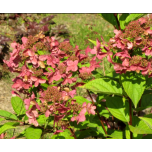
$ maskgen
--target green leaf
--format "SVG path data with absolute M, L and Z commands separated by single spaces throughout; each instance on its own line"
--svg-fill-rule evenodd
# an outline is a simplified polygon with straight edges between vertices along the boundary
M 130 134 L 129 125 L 126 125 L 125 129 L 125 133 L 126 139 L 130 139 Z
M 0 129 L 0 134 L 4 133 L 5 131 L 16 127 L 9 125 L 5 124 L 7 125 L 3 125 Z
M 84 102 L 88 103 L 91 103 L 91 101 L 87 100 L 88 99 L 81 97 L 83 96 L 76 96 L 72 99 L 75 99 L 77 103 L 79 103 L 81 106 Z
M 126 18 L 129 16 L 129 13 L 125 13 L 121 15 L 119 19 L 120 26 L 123 31 L 125 28 L 125 24 L 124 26 Z
M 96 44 L 97 46 L 96 41 L 89 39 L 88 40 L 96 46 Z
M 13 108 L 15 112 L 19 115 L 25 114 L 26 111 L 23 100 L 19 97 L 17 95 L 16 97 L 12 97 L 11 99 L 11 103 Z
M 97 109 L 99 111 L 99 115 L 102 116 L 103 116 L 108 119 L 110 116 L 111 115 L 107 109 L 105 109 L 105 107 L 100 104 L 98 104 Z
M 30 127 L 26 129 L 25 133 L 25 137 L 28 139 L 40 139 L 41 138 L 42 130 L 38 128 L 34 128 Z
M 54 68 L 53 68 L 49 66 L 48 66 L 44 69 L 49 72 L 50 72 L 49 68 L 50 69 L 54 72 Z
M 152 119 L 150 118 L 142 117 L 138 117 L 145 122 L 149 127 L 151 130 L 152 128 Z
M 67 129 L 65 130 L 63 131 L 65 132 L 60 132 L 59 134 L 55 135 L 52 136 L 51 139 L 74 139 L 74 136 L 73 138 L 71 132 Z
M 90 136 L 92 136 L 92 134 L 91 134 L 89 129 L 85 130 L 83 130 L 81 131 L 77 130 L 75 133 L 75 134 L 77 138 L 78 139 L 82 139 L 86 138 Z
M 106 135 L 103 128 L 101 124 L 101 122 L 96 114 L 95 116 L 91 115 L 90 115 L 88 118 L 89 123 L 86 125 L 91 128 L 89 129 L 91 129 L 96 132 L 98 133 L 96 134 L 101 134 L 105 136 L 106 136 Z M 107 132 L 107 127 L 104 123 L 104 126 Z M 87 120 L 87 117 L 86 118 Z
M 150 129 L 149 125 L 151 125 L 150 121 L 148 121 L 148 123 L 144 121 L 139 119 L 137 116 L 133 116 L 133 121 L 132 119 L 133 125 L 129 125 L 130 130 L 135 134 L 152 134 L 152 129 Z M 148 120 L 146 119 L 145 119 L 146 121 Z
M 147 14 L 131 14 L 126 18 L 125 22 L 125 26 L 126 25 L 130 22 L 138 19 L 146 15 Z
M 36 52 L 40 55 L 45 55 L 45 52 L 40 50 L 39 50 Z
M 148 135 L 142 137 L 142 139 L 152 139 L 152 134 L 148 134 Z
M 124 102 L 121 97 L 107 97 L 106 99 L 106 103 L 107 107 L 113 116 L 120 120 L 124 122 L 129 122 L 129 106 L 128 102 L 124 100 Z
M 138 107 L 135 109 L 138 112 L 150 107 L 152 107 L 152 94 L 145 94 L 142 96 L 142 98 L 141 98 L 141 107 Z M 150 93 L 152 93 L 150 92 Z M 148 90 L 147 90 L 148 91 Z M 150 91 L 150 90 L 149 91 Z
M 119 74 L 114 71 L 113 72 L 106 74 L 106 78 L 107 77 L 114 79 L 119 79 L 120 74 Z
M 122 89 L 120 85 L 115 81 L 108 78 L 98 78 L 100 79 L 96 79 L 91 81 L 87 83 L 83 86 L 80 87 L 90 90 L 95 93 L 100 93 L 111 94 L 122 95 Z
M 18 120 L 17 116 L 9 112 L 4 110 L 0 110 L 0 116 L 2 116 L 6 118 L 17 120 Z
M 127 123 L 125 130 L 126 139 L 130 139 L 130 132 L 129 125 Z M 142 136 L 144 135 L 140 134 L 137 134 L 133 133 L 133 139 L 142 139 Z
M 100 125 L 98 124 L 99 125 L 95 124 L 95 122 L 92 123 L 89 123 L 88 126 L 91 130 L 95 132 L 99 135 L 100 134 L 104 136 L 106 136 L 106 135 L 102 126 L 101 127 L 101 122 Z M 104 126 L 107 131 L 107 126 L 105 124 Z
M 0 118 L 0 121 L 6 120 L 4 118 Z
M 34 66 L 32 65 L 34 64 L 30 63 L 26 65 L 28 66 L 27 67 L 30 69 Z
M 37 121 L 40 126 L 45 125 L 47 117 L 44 115 L 39 115 L 39 118 L 38 116 Z
M 121 78 L 122 84 L 124 88 L 125 91 L 132 101 L 135 107 L 136 108 L 139 101 L 140 100 L 143 93 L 145 89 L 145 83 L 146 85 L 145 77 L 140 75 L 133 75 L 133 73 L 125 73 L 127 74 L 122 74 Z
M 101 15 L 104 19 L 110 23 L 115 27 L 118 29 L 118 26 L 117 21 L 113 13 L 101 13 Z
M 108 135 L 109 136 L 113 138 L 111 139 L 123 139 L 123 132 L 119 130 L 110 130 L 110 129 L 107 131 Z
M 152 118 L 152 113 L 148 114 L 143 116 L 143 117 L 150 118 Z
M 6 122 L 5 125 L 18 126 L 20 125 L 20 123 L 15 121 L 16 122 Z
M 145 94 L 147 95 L 143 95 L 141 99 L 141 107 L 143 107 L 147 108 L 152 106 L 152 94 Z
M 43 90 L 47 90 L 47 89 L 49 85 L 45 83 L 42 83 L 40 84 L 43 89 Z
M 148 78 L 146 78 L 146 87 L 147 89 L 152 87 L 152 77 Z
M 45 76 L 41 76 L 42 79 L 48 80 L 49 79 Z

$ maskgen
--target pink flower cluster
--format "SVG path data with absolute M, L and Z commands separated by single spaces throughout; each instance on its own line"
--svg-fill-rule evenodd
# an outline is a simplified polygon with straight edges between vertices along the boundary
M 123 31 L 115 29 L 114 31 L 115 35 L 114 38 L 111 38 L 108 43 L 103 45 L 101 50 L 102 51 L 97 54 L 101 60 L 103 56 L 107 57 L 108 61 L 114 65 L 114 69 L 117 73 L 121 73 L 119 74 L 125 73 L 128 71 L 136 71 L 137 73 L 141 72 L 143 76 L 144 75 L 149 75 L 147 76 L 152 77 L 152 56 L 151 58 L 152 52 L 152 31 L 150 27 L 152 24 L 152 16 L 149 18 L 140 18 L 139 20 L 130 22 Z M 94 52 L 92 53 L 97 53 L 98 51 Z M 99 44 L 98 42 L 97 47 Z
M 96 61 L 96 58 L 100 59 L 106 55 L 99 52 L 101 44 L 97 40 L 97 47 L 92 49 L 88 47 L 85 51 L 85 55 L 77 46 L 75 48 L 69 47 L 70 43 L 67 41 L 64 42 L 64 48 L 62 51 L 62 47 L 59 47 L 59 42 L 54 39 L 54 37 L 48 38 L 41 33 L 33 37 L 31 35 L 27 38 L 22 36 L 22 45 L 15 42 L 10 45 L 14 48 L 9 61 L 4 61 L 8 66 L 11 72 L 18 72 L 19 74 L 13 81 L 12 89 L 16 89 L 11 92 L 15 95 L 19 96 L 19 93 L 23 93 L 27 96 L 24 100 L 26 110 L 26 114 L 29 119 L 29 124 L 33 124 L 38 127 L 37 117 L 41 114 L 45 114 L 46 117 L 49 117 L 50 115 L 54 116 L 54 122 L 57 122 L 63 118 L 68 115 L 71 110 L 66 104 L 76 95 L 76 86 L 78 86 L 77 79 L 81 78 L 83 84 L 85 79 L 92 77 L 92 73 L 96 68 L 100 67 L 99 62 Z M 84 114 L 86 110 L 90 114 L 95 114 L 94 109 L 96 108 L 90 104 L 85 105 L 85 102 L 82 107 L 80 105 L 80 109 L 83 108 L 83 109 L 77 117 L 76 121 L 80 122 L 84 121 Z M 91 59 L 90 58 L 89 54 L 96 54 L 96 56 Z M 85 66 L 88 60 L 90 61 L 90 66 Z M 70 54 L 71 55 L 67 54 L 68 48 L 73 50 L 69 50 Z M 44 89 L 43 84 L 45 84 L 49 87 L 45 88 Z M 31 89 L 36 88 L 36 93 Z M 73 117 L 71 121 L 74 121 Z M 63 50 L 66 48 L 66 51 Z M 40 102 L 38 103 L 38 99 Z
M 87 105 L 85 101 L 82 106 L 82 110 L 80 112 L 78 116 L 73 116 L 71 119 L 71 121 L 75 121 L 76 120 L 78 125 L 79 122 L 82 122 L 86 120 L 85 113 L 86 115 L 86 112 L 89 114 L 95 115 L 95 112 L 96 106 L 93 106 L 92 104 L 88 103 Z

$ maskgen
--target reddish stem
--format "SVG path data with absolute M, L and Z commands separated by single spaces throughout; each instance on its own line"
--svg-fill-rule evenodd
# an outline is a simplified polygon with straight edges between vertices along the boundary
M 72 134 L 75 139 L 77 139 L 74 133 L 74 131 L 70 128 L 68 128 Z
M 117 13 L 114 13 L 114 18 L 115 16 L 118 26 L 119 30 L 121 30 L 120 24 L 117 17 Z M 116 28 L 116 27 L 115 26 L 115 28 Z
M 132 125 L 132 102 L 130 98 L 129 99 L 129 114 L 130 118 L 129 125 Z M 133 135 L 131 131 L 130 132 L 130 139 L 133 139 Z

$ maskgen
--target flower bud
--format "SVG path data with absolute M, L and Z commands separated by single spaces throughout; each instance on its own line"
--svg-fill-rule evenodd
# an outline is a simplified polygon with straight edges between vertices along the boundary
M 36 105 L 36 102 L 34 101 L 30 101 L 31 106 L 32 105 Z
M 46 36 L 42 34 L 42 30 L 40 33 L 35 36 L 36 37 L 42 39 Z
M 45 65 L 43 61 L 38 61 L 39 64 L 41 68 L 45 68 Z
M 24 81 L 27 81 L 28 79 L 27 75 L 24 76 Z
M 71 91 L 68 89 L 70 88 L 65 87 L 64 90 L 67 92 Z
M 68 100 L 69 98 L 69 96 L 65 96 L 64 95 L 63 100 Z

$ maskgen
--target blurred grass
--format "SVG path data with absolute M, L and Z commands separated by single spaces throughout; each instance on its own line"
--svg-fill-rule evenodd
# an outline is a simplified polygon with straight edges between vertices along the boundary
M 87 40 L 90 39 L 95 40 L 98 38 L 101 42 L 101 34 L 106 42 L 107 41 L 112 37 L 115 35 L 113 33 L 114 27 L 111 25 L 100 16 L 97 14 L 56 14 L 56 16 L 54 19 L 54 21 L 58 24 L 56 25 L 62 24 L 66 25 L 68 28 L 70 32 L 70 42 L 74 44 L 74 45 L 78 45 L 81 50 L 86 49 L 88 45 L 92 48 L 93 46 L 93 44 Z

